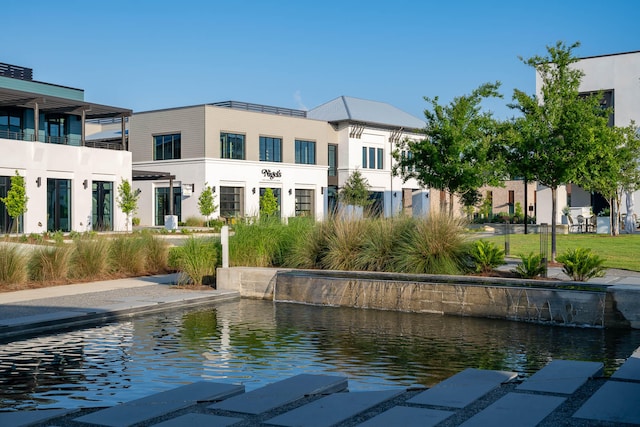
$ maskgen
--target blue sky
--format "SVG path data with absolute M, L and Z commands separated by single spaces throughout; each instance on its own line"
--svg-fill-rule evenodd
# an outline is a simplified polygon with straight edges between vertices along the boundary
M 500 119 L 514 114 L 505 106 L 516 87 L 532 94 L 535 88 L 534 72 L 517 58 L 545 54 L 545 47 L 559 41 L 582 43 L 576 54 L 581 57 L 640 50 L 640 1 L 541 0 L 537 1 L 424 1 L 326 0 L 321 2 L 248 0 L 170 1 L 161 0 L 67 1 L 34 0 L 27 2 L 8 1 L 2 7 L 2 62 L 34 68 L 34 80 L 85 89 L 85 100 L 140 111 L 233 100 L 308 110 L 342 95 L 387 102 L 421 119 L 427 106 L 423 96 L 438 97 L 444 104 L 488 81 L 501 81 L 504 99 L 485 104 Z

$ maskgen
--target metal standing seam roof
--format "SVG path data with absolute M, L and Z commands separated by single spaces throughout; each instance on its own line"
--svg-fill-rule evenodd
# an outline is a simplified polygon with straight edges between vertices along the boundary
M 421 129 L 425 127 L 426 123 L 422 120 L 415 117 L 389 104 L 381 102 L 368 100 L 345 96 L 341 96 L 337 98 L 310 110 L 307 113 L 306 117 L 331 122 L 348 121 L 361 122 L 391 127 L 401 127 L 407 129 Z

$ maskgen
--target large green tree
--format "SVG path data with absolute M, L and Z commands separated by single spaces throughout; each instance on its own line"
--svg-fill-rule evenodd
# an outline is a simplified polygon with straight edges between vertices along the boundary
M 555 260 L 556 252 L 556 236 L 557 192 L 558 186 L 573 182 L 578 183 L 583 176 L 582 172 L 588 169 L 589 162 L 600 148 L 601 137 L 604 133 L 603 128 L 607 126 L 607 112 L 600 107 L 600 95 L 580 96 L 579 87 L 584 73 L 573 65 L 578 59 L 572 52 L 579 46 L 578 42 L 568 46 L 561 41 L 554 46 L 547 46 L 547 56 L 534 56 L 528 59 L 522 59 L 525 64 L 535 69 L 541 81 L 539 95 L 530 95 L 518 89 L 514 89 L 513 102 L 510 106 L 523 114 L 515 122 L 522 138 L 512 147 L 527 162 L 522 165 L 522 173 L 535 178 L 541 184 L 550 188 L 552 201 L 551 237 L 551 261 Z
M 16 222 L 16 231 L 20 233 L 20 218 L 27 210 L 28 197 L 26 195 L 26 186 L 24 177 L 20 175 L 16 169 L 15 175 L 11 177 L 11 184 L 6 197 L 0 199 L 5 205 L 8 213 Z
M 425 110 L 426 126 L 422 131 L 425 137 L 420 140 L 405 140 L 393 154 L 397 162 L 393 172 L 400 174 L 405 181 L 410 178 L 415 178 L 423 186 L 445 191 L 449 194 L 449 214 L 453 216 L 454 195 L 460 196 L 464 200 L 475 200 L 475 197 L 466 197 L 466 195 L 475 195 L 478 189 L 484 185 L 501 185 L 504 175 L 497 158 L 491 158 L 494 152 L 493 147 L 498 131 L 498 123 L 489 112 L 482 110 L 481 102 L 487 98 L 502 97 L 498 91 L 500 82 L 483 84 L 469 94 L 457 97 L 447 105 L 441 105 L 438 98 L 424 97 L 431 107 Z M 408 151 L 412 155 L 402 155 Z
M 640 187 L 640 141 L 635 124 L 633 122 L 625 128 L 615 127 L 604 127 L 599 138 L 600 149 L 594 152 L 586 169 L 580 171 L 580 184 L 585 190 L 601 193 L 610 203 L 610 231 L 613 236 L 619 234 L 620 207 L 622 198 L 626 192 L 634 191 Z

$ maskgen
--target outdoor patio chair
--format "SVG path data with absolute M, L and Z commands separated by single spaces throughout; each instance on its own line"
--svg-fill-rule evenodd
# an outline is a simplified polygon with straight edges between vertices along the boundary
M 574 223 L 573 218 L 572 219 L 571 215 L 567 215 L 567 217 L 569 224 L 569 232 L 576 232 L 578 229 L 578 224 L 576 223 Z
M 577 216 L 578 228 L 579 232 L 583 232 L 583 230 L 586 230 L 585 225 L 585 219 L 583 215 L 579 215 Z

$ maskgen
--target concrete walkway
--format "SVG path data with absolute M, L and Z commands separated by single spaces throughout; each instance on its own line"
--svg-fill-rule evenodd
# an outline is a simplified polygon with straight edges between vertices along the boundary
M 429 389 L 419 388 L 356 392 L 348 392 L 348 379 L 343 377 L 304 375 L 286 379 L 246 394 L 242 386 L 202 381 L 112 407 L 14 412 L 0 412 L 0 426 L 191 426 L 255 426 L 266 425 L 293 426 L 455 426 L 623 426 L 640 425 L 640 348 L 609 378 L 602 377 L 602 364 L 591 362 L 554 360 L 541 370 L 524 381 L 512 372 L 467 369 Z M 59 330 L 64 327 L 75 327 L 140 313 L 239 297 L 238 293 L 230 291 L 181 289 L 170 285 L 177 279 L 172 275 L 164 275 L 61 286 L 0 294 L 0 339 Z M 640 288 L 640 274 L 627 274 L 623 271 L 611 271 L 597 283 Z M 560 269 L 551 269 L 548 277 L 561 274 Z

